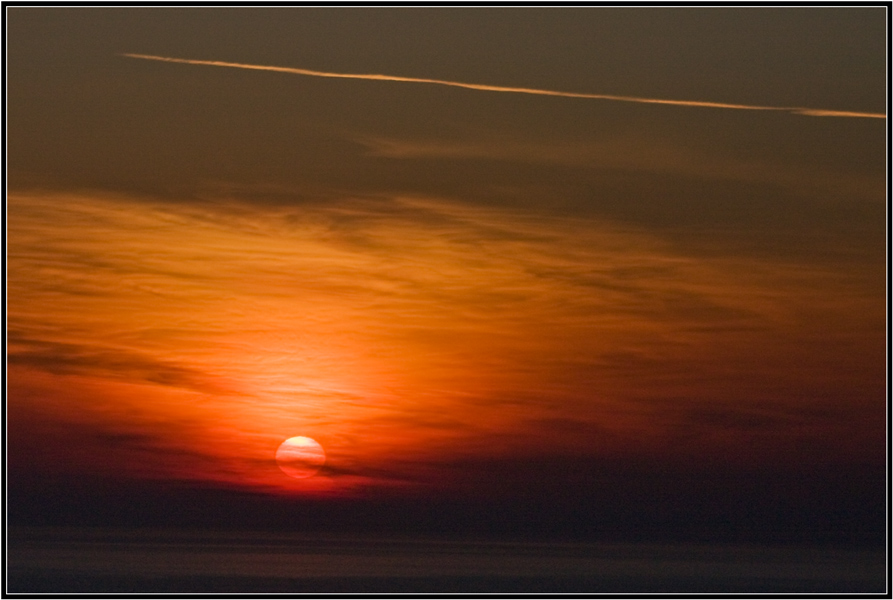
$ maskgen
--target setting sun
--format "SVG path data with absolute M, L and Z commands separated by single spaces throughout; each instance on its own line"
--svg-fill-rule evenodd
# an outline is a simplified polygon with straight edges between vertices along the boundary
M 310 438 L 298 436 L 287 439 L 279 447 L 276 453 L 276 460 L 281 470 L 287 475 L 297 479 L 301 479 L 314 476 L 325 462 L 325 454 L 321 444 Z

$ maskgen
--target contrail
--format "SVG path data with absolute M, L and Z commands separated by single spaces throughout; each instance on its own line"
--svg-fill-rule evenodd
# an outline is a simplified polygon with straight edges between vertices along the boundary
M 433 84 L 483 91 L 514 93 L 575 98 L 594 99 L 639 103 L 681 106 L 748 110 L 779 111 L 809 116 L 828 117 L 885 118 L 887 114 L 806 108 L 802 107 L 775 107 L 701 101 L 674 100 L 612 95 L 569 92 L 520 87 L 510 87 L 468 83 L 444 80 L 376 74 L 356 74 L 327 72 L 296 68 L 177 58 L 123 52 L 122 56 L 133 58 L 187 64 L 269 71 L 318 77 Z

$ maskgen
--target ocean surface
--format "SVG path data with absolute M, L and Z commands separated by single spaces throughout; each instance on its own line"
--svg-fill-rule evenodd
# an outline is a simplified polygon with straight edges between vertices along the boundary
M 6 531 L 6 593 L 118 593 L 127 592 L 302 593 L 349 592 L 390 593 L 435 592 L 500 593 L 548 592 L 659 593 L 885 593 L 887 583 L 887 556 L 883 550 L 794 546 L 778 547 L 751 545 L 730 546 L 681 544 L 549 543 L 373 537 L 332 537 L 269 533 L 15 527 Z

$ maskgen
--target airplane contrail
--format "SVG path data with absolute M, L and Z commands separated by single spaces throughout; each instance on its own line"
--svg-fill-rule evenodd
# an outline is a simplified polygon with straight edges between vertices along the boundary
M 799 107 L 776 107 L 702 101 L 672 100 L 601 94 L 567 92 L 521 87 L 513 87 L 468 83 L 435 79 L 376 74 L 355 74 L 318 71 L 306 69 L 216 61 L 177 58 L 122 52 L 121 56 L 133 58 L 187 64 L 236 68 L 277 72 L 318 77 L 433 84 L 483 91 L 514 93 L 575 98 L 608 100 L 639 103 L 681 106 L 748 110 L 779 111 L 808 116 L 829 117 L 886 118 L 886 113 L 875 113 L 818 109 Z

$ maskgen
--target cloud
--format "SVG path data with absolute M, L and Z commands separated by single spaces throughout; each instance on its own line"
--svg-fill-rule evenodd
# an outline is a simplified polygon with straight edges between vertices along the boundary
M 777 111 L 809 116 L 864 118 L 886 118 L 886 114 L 852 111 L 844 111 L 798 107 L 776 107 L 702 101 L 660 99 L 617 95 L 566 92 L 533 88 L 487 85 L 426 78 L 419 78 L 377 74 L 352 74 L 318 71 L 306 69 L 227 62 L 176 58 L 134 53 L 121 53 L 124 57 L 185 64 L 259 70 L 318 77 L 431 84 L 483 91 L 527 94 L 570 98 L 591 99 L 701 108 L 712 108 L 759 111 Z
M 628 136 L 585 142 L 485 138 L 457 140 L 432 140 L 403 139 L 369 136 L 356 136 L 354 140 L 367 149 L 368 156 L 404 160 L 500 161 L 547 165 L 559 165 L 587 169 L 603 169 L 677 175 L 704 181 L 726 180 L 775 184 L 796 192 L 811 189 L 826 195 L 830 191 L 852 196 L 878 198 L 880 178 L 827 168 L 817 169 L 808 165 L 784 164 L 762 158 L 725 156 L 714 151 L 687 147 L 681 143 L 656 137 Z
M 152 468 L 225 484 L 271 488 L 287 486 L 270 458 L 283 438 L 307 434 L 326 447 L 333 487 L 434 479 L 442 457 L 509 455 L 536 443 L 573 452 L 619 452 L 713 429 L 725 413 L 785 415 L 807 405 L 844 403 L 852 415 L 835 427 L 842 445 L 852 438 L 848 429 L 869 419 L 874 391 L 883 392 L 883 286 L 874 291 L 842 267 L 724 254 L 689 254 L 651 232 L 596 218 L 579 218 L 483 207 L 443 199 L 406 196 L 353 197 L 303 203 L 258 205 L 232 198 L 196 203 L 163 203 L 125 197 L 12 193 L 9 200 L 10 404 L 90 422 L 112 435 L 136 431 L 209 456 L 189 474 L 172 454 Z M 737 427 L 736 444 L 754 439 L 749 427 Z M 829 426 L 819 417 L 810 427 L 820 437 Z
M 117 348 L 25 338 L 12 331 L 7 336 L 11 347 L 7 355 L 8 364 L 39 370 L 58 375 L 69 375 L 74 374 L 175 387 L 212 394 L 231 393 L 211 376 L 196 370 L 140 353 Z

